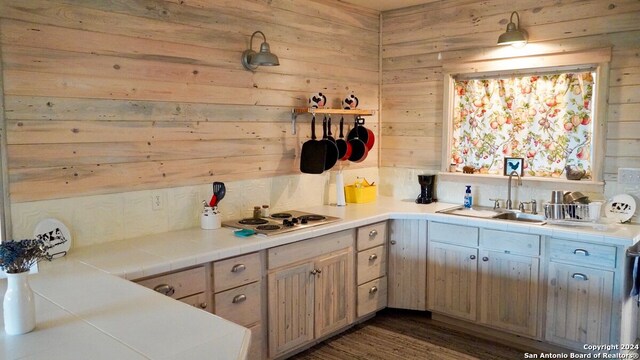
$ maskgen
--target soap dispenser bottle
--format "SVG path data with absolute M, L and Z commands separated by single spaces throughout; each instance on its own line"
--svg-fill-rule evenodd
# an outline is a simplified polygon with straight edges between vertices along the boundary
M 466 185 L 466 189 L 464 197 L 464 207 L 467 208 L 471 208 L 473 203 L 473 201 L 471 191 L 471 185 Z

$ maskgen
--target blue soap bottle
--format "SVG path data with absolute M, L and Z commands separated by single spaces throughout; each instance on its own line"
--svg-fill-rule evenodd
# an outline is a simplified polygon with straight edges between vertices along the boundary
M 467 208 L 471 208 L 473 203 L 473 201 L 471 191 L 471 185 L 466 185 L 466 189 L 464 197 L 464 207 Z

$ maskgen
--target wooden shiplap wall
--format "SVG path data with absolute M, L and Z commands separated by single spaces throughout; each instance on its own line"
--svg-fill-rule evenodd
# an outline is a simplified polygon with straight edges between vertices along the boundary
M 309 115 L 299 117 L 297 136 L 291 133 L 290 108 L 305 105 L 309 94 L 320 91 L 326 93 L 333 107 L 339 107 L 339 100 L 353 90 L 360 99 L 361 108 L 379 109 L 379 13 L 331 0 L 109 0 L 93 1 L 71 0 L 0 0 L 0 38 L 11 201 L 16 202 L 206 183 L 215 180 L 232 180 L 298 173 L 300 145 L 309 138 Z M 280 67 L 260 67 L 255 73 L 242 69 L 239 56 L 248 46 L 252 31 L 263 30 L 273 52 L 280 57 Z M 377 145 L 364 163 L 343 165 L 365 167 L 378 166 Z M 368 118 L 369 127 L 378 133 L 378 117 Z M 257 35 L 252 46 L 257 50 L 262 38 Z M 337 118 L 334 118 L 334 134 L 337 138 Z
M 381 166 L 439 170 L 441 161 L 443 84 L 442 65 L 453 63 L 499 59 L 525 55 L 548 54 L 611 47 L 612 55 L 610 74 L 608 122 L 605 161 L 605 180 L 616 180 L 618 167 L 640 167 L 640 0 L 573 0 L 560 2 L 553 0 L 521 0 L 517 1 L 495 0 L 450 0 L 382 13 L 382 38 L 382 133 Z M 521 27 L 529 33 L 530 43 L 522 50 L 496 46 L 497 38 L 505 29 L 512 11 L 519 11 Z

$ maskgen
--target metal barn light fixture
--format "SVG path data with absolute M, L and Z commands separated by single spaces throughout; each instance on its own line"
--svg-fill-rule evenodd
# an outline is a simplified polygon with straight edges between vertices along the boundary
M 245 69 L 253 71 L 259 66 L 278 66 L 279 62 L 278 57 L 274 54 L 270 52 L 270 47 L 266 40 L 266 36 L 260 31 L 256 31 L 251 35 L 250 46 L 251 47 L 243 52 L 241 62 Z M 259 52 L 255 52 L 252 48 L 253 39 L 256 34 L 261 34 L 264 40 L 261 44 Z
M 525 30 L 520 29 L 519 22 L 519 14 L 515 11 L 511 13 L 510 21 L 507 25 L 506 32 L 500 35 L 498 41 L 498 45 L 511 45 L 517 47 L 521 47 L 527 44 L 527 34 Z M 517 20 L 517 24 L 512 21 L 515 14 Z

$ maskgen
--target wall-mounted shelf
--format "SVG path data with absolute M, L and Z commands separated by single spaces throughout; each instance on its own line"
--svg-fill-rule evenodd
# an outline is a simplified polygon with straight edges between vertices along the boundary
M 374 110 L 350 109 L 342 109 L 320 108 L 293 108 L 291 117 L 292 123 L 292 132 L 295 136 L 296 132 L 296 124 L 297 116 L 303 114 L 309 113 L 314 114 L 327 114 L 348 115 L 371 116 L 374 114 Z

